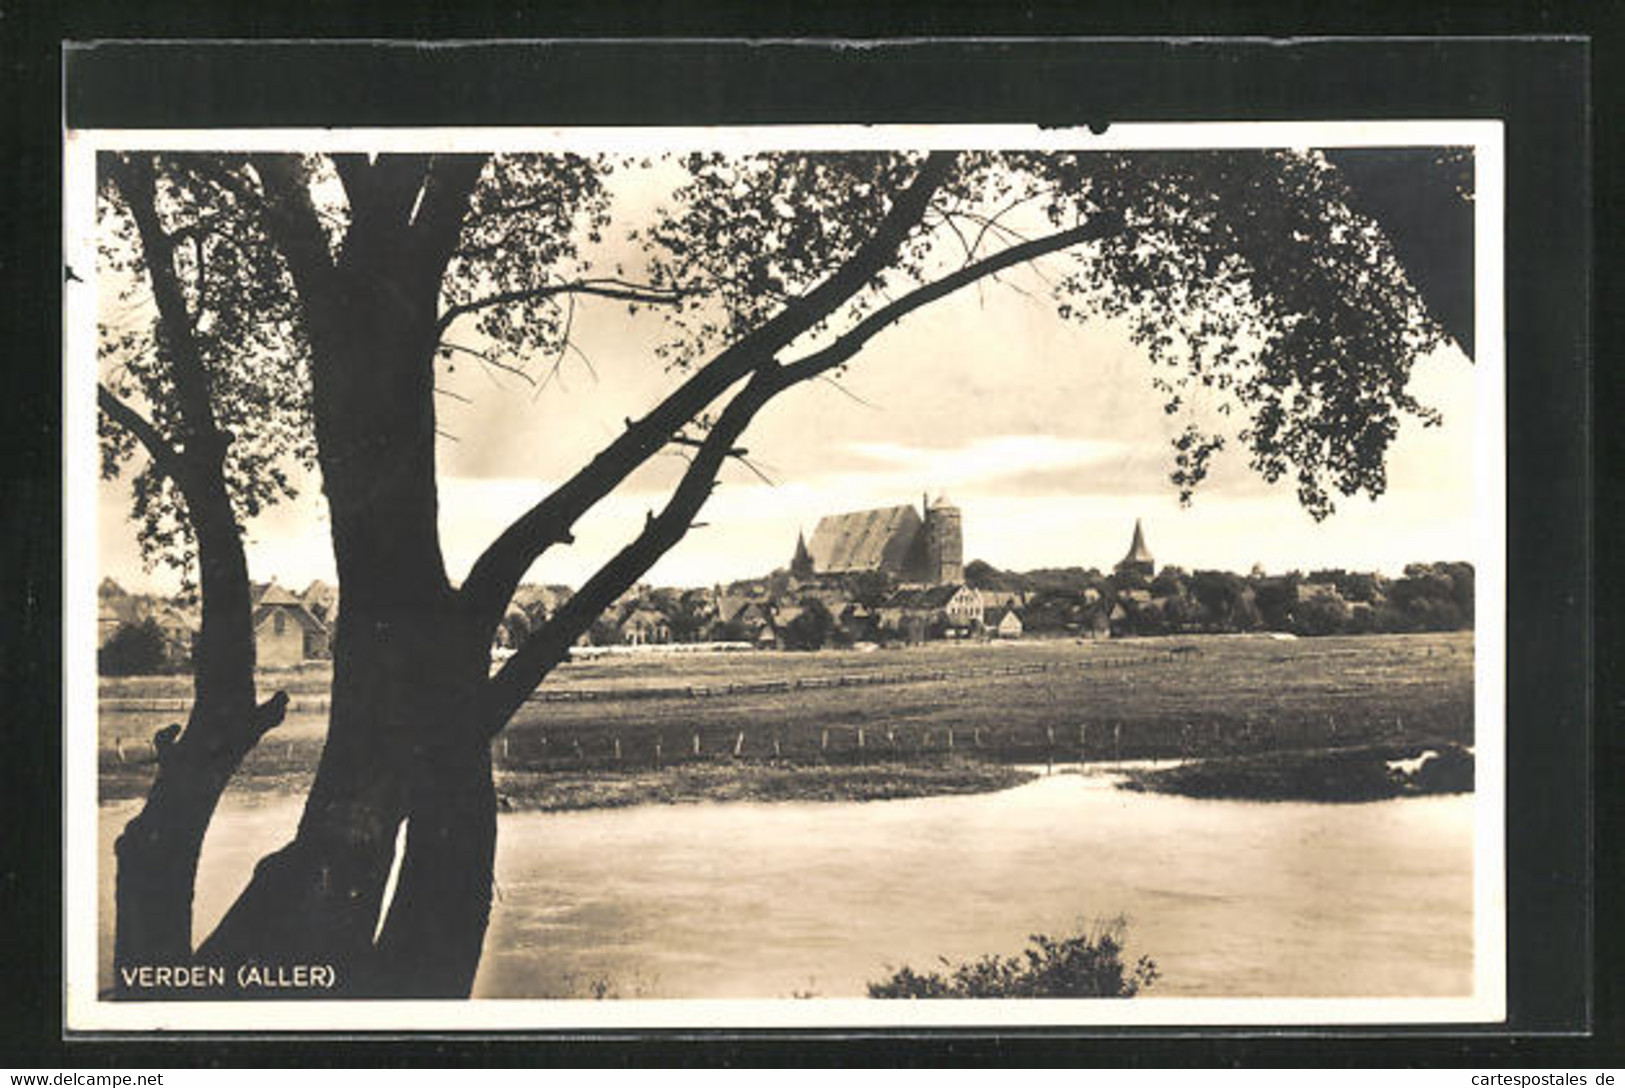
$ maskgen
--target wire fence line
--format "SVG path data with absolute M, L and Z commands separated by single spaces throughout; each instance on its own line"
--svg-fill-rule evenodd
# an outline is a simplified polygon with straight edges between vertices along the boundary
M 1374 699 L 1345 705 L 1249 700 L 1174 709 L 1141 702 L 1137 693 L 1152 694 L 1161 675 L 1195 675 L 1217 666 L 1204 660 L 1202 647 L 1178 643 L 1148 651 L 1107 650 L 1079 658 L 950 668 L 886 668 L 836 674 L 644 687 L 543 687 L 531 696 L 531 704 L 589 704 L 555 722 L 533 720 L 499 734 L 492 753 L 499 769 L 536 772 L 602 768 L 637 769 L 689 762 L 739 759 L 855 763 L 956 756 L 1037 763 L 1211 757 L 1297 748 L 1442 740 L 1472 743 L 1472 704 L 1446 692 L 1422 697 L 1390 690 Z M 975 693 L 979 683 L 1000 678 L 1125 671 L 1128 702 L 1097 703 L 1062 696 L 1042 679 L 1024 691 L 1037 694 L 1019 709 Z M 295 768 L 313 760 L 321 737 L 279 738 L 273 735 L 249 757 L 266 768 Z M 897 687 L 911 684 L 936 684 L 923 696 L 802 701 L 796 692 Z M 103 741 L 103 766 L 146 763 L 155 756 L 150 740 L 126 737 Z M 103 711 L 173 709 L 157 700 L 106 700 Z M 290 712 L 299 714 L 316 700 L 296 701 Z M 630 702 L 647 709 L 618 711 L 614 704 Z

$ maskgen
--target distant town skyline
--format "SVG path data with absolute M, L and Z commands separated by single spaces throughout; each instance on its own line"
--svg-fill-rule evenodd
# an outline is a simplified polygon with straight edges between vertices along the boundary
M 1109 570 L 1127 549 L 1136 517 L 1159 564 L 1246 571 L 1256 563 L 1274 571 L 1339 567 L 1397 573 L 1408 562 L 1473 558 L 1473 365 L 1452 347 L 1419 364 L 1414 384 L 1419 398 L 1445 415 L 1436 429 L 1407 420 L 1389 456 L 1389 491 L 1379 499 L 1343 499 L 1333 516 L 1317 524 L 1299 507 L 1288 480 L 1271 487 L 1250 471 L 1233 438 L 1189 508 L 1181 509 L 1167 475 L 1175 426 L 1149 384 L 1148 366 L 1116 326 L 1070 328 L 1018 295 L 979 305 L 974 292 L 951 299 L 890 333 L 835 386 L 815 385 L 769 410 L 746 437 L 753 463 L 774 482 L 766 484 L 742 466 L 730 465 L 695 529 L 649 573 L 653 584 L 704 585 L 763 574 L 789 564 L 798 532 L 809 533 L 824 515 L 947 495 L 964 511 L 964 556 L 1007 569 L 1078 566 Z M 441 443 L 441 525 L 449 575 L 458 580 L 487 541 L 614 434 L 622 419 L 643 412 L 673 379 L 652 362 L 650 343 L 627 343 L 625 316 L 603 309 L 580 320 L 597 379 L 580 370 L 539 391 L 468 366 L 447 377 L 450 388 L 473 403 L 441 399 L 442 426 L 458 440 Z M 527 580 L 578 585 L 635 532 L 647 511 L 658 507 L 683 464 L 675 455 L 647 466 L 577 526 L 575 546 L 546 555 Z M 298 499 L 262 513 L 246 529 L 251 575 L 294 585 L 335 578 L 319 478 L 311 475 Z M 171 571 L 143 571 L 128 516 L 128 482 L 100 484 L 100 568 L 129 588 L 169 592 L 179 583 Z
M 731 462 L 693 530 L 645 578 L 654 584 L 705 585 L 788 567 L 798 532 L 810 534 L 822 516 L 946 495 L 963 510 L 964 557 L 1007 569 L 1077 566 L 1108 570 L 1126 552 L 1136 517 L 1159 564 L 1240 570 L 1344 567 L 1397 573 L 1408 562 L 1475 557 L 1475 366 L 1454 346 L 1438 351 L 1416 366 L 1411 390 L 1445 419 L 1433 429 L 1407 418 L 1389 454 L 1389 488 L 1379 500 L 1344 498 L 1333 516 L 1317 525 L 1298 504 L 1291 479 L 1269 486 L 1250 470 L 1235 433 L 1243 423 L 1190 393 L 1182 415 L 1165 414 L 1149 363 L 1119 321 L 1080 323 L 1060 319 L 1047 288 L 1073 258 L 1058 254 L 939 300 L 879 335 L 834 381 L 795 390 L 766 408 L 743 438 L 756 471 Z M 538 379 L 556 364 L 556 375 L 533 384 L 460 356 L 438 374 L 440 525 L 448 573 L 456 581 L 507 523 L 579 467 L 677 382 L 655 353 L 664 325 L 654 312 L 629 316 L 621 303 L 584 297 L 574 311 L 572 342 L 580 352 L 526 362 Z M 686 464 L 676 446 L 636 472 L 574 528 L 576 544 L 545 554 L 527 580 L 578 585 L 636 534 L 647 512 L 661 507 Z M 335 579 L 320 479 L 306 475 L 300 498 L 268 510 L 246 526 L 251 577 L 295 584 Z M 163 589 L 179 582 L 170 571 L 143 572 L 131 523 L 127 478 L 99 486 L 100 569 L 128 585 Z M 1170 441 L 1192 417 L 1230 436 L 1192 506 L 1181 510 L 1172 483 Z M 666 196 L 673 179 L 660 167 L 617 174 L 618 223 L 637 224 Z M 606 239 L 595 261 L 641 267 L 641 250 L 618 235 Z

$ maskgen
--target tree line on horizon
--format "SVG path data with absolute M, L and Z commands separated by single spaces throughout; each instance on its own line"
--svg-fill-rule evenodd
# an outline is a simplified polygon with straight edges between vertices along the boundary
M 1211 570 L 1188 571 L 1174 565 L 1165 566 L 1151 578 L 1126 570 L 1104 575 L 1096 569 L 1048 568 L 1021 573 L 1001 571 L 979 560 L 966 565 L 966 582 L 980 589 L 1026 594 L 1022 617 L 1026 631 L 1033 633 L 1060 631 L 1088 621 L 1093 610 L 1122 608 L 1124 615 L 1112 621 L 1112 634 L 1154 635 L 1183 632 L 1222 633 L 1269 631 L 1308 635 L 1391 633 L 1471 629 L 1474 621 L 1474 568 L 1470 562 L 1408 563 L 1400 577 L 1334 568 L 1272 575 Z

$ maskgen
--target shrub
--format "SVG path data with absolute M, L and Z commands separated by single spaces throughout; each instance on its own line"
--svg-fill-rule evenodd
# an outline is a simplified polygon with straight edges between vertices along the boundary
M 98 669 L 102 675 L 130 675 L 153 674 L 165 671 L 168 662 L 163 632 L 155 620 L 149 618 L 136 623 L 121 624 L 98 653 Z
M 941 961 L 948 972 L 918 973 L 906 965 L 884 980 L 868 984 L 868 995 L 873 998 L 1029 998 L 1056 997 L 1131 997 L 1152 985 L 1159 974 L 1153 961 L 1143 956 L 1129 970 L 1122 961 L 1124 919 L 1097 925 L 1092 932 L 1059 939 L 1037 934 L 1029 936 L 1029 946 L 1022 954 L 1006 958 L 990 955 L 956 966 L 945 959 Z

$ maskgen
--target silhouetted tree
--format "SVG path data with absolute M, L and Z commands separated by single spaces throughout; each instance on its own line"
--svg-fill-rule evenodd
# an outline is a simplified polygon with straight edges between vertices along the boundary
M 464 995 L 472 984 L 489 913 L 497 818 L 489 743 L 580 637 L 688 531 L 757 413 L 794 389 L 835 375 L 894 323 L 963 288 L 1046 258 L 1061 320 L 1121 320 L 1153 365 L 1153 383 L 1176 414 L 1200 388 L 1246 421 L 1236 437 L 1266 480 L 1292 476 L 1301 503 L 1317 519 L 1331 514 L 1335 497 L 1385 489 L 1384 456 L 1403 415 L 1437 418 L 1407 391 L 1411 365 L 1443 339 L 1379 227 L 1356 211 L 1338 171 L 1315 151 L 1209 152 L 682 155 L 667 165 L 685 175 L 660 212 L 637 227 L 642 276 L 593 269 L 585 251 L 612 223 L 606 161 L 567 155 L 394 154 L 121 156 L 118 162 L 169 180 L 160 203 L 145 189 L 122 200 L 154 229 L 138 232 L 150 266 L 193 275 L 169 306 L 162 298 L 149 338 L 173 354 L 225 327 L 219 359 L 171 373 L 233 377 L 214 402 L 267 429 L 231 461 L 224 432 L 185 425 L 172 453 L 210 453 L 192 480 L 229 499 L 231 474 L 263 456 L 261 481 L 313 434 L 343 601 L 335 631 L 332 711 L 323 755 L 295 838 L 265 861 L 196 955 L 206 962 L 332 962 L 344 994 Z M 455 587 L 445 572 L 437 516 L 435 377 L 460 363 L 518 370 L 526 357 L 560 360 L 569 349 L 574 309 L 597 298 L 661 312 L 668 332 L 656 354 L 677 376 L 674 389 L 496 537 Z M 640 466 L 673 449 L 688 463 L 663 505 L 492 675 L 491 640 L 524 573 Z M 1190 423 L 1174 442 L 1171 481 L 1186 500 L 1227 438 Z M 247 623 L 238 585 L 213 579 L 200 532 L 207 646 L 211 611 Z M 140 425 L 105 399 L 112 459 Z M 230 506 L 182 488 L 176 501 L 192 519 Z M 402 823 L 407 829 L 392 900 L 383 899 Z M 191 895 L 191 869 L 176 873 L 172 898 Z M 149 407 L 166 402 L 162 385 L 142 390 Z M 242 552 L 229 517 L 215 527 Z

